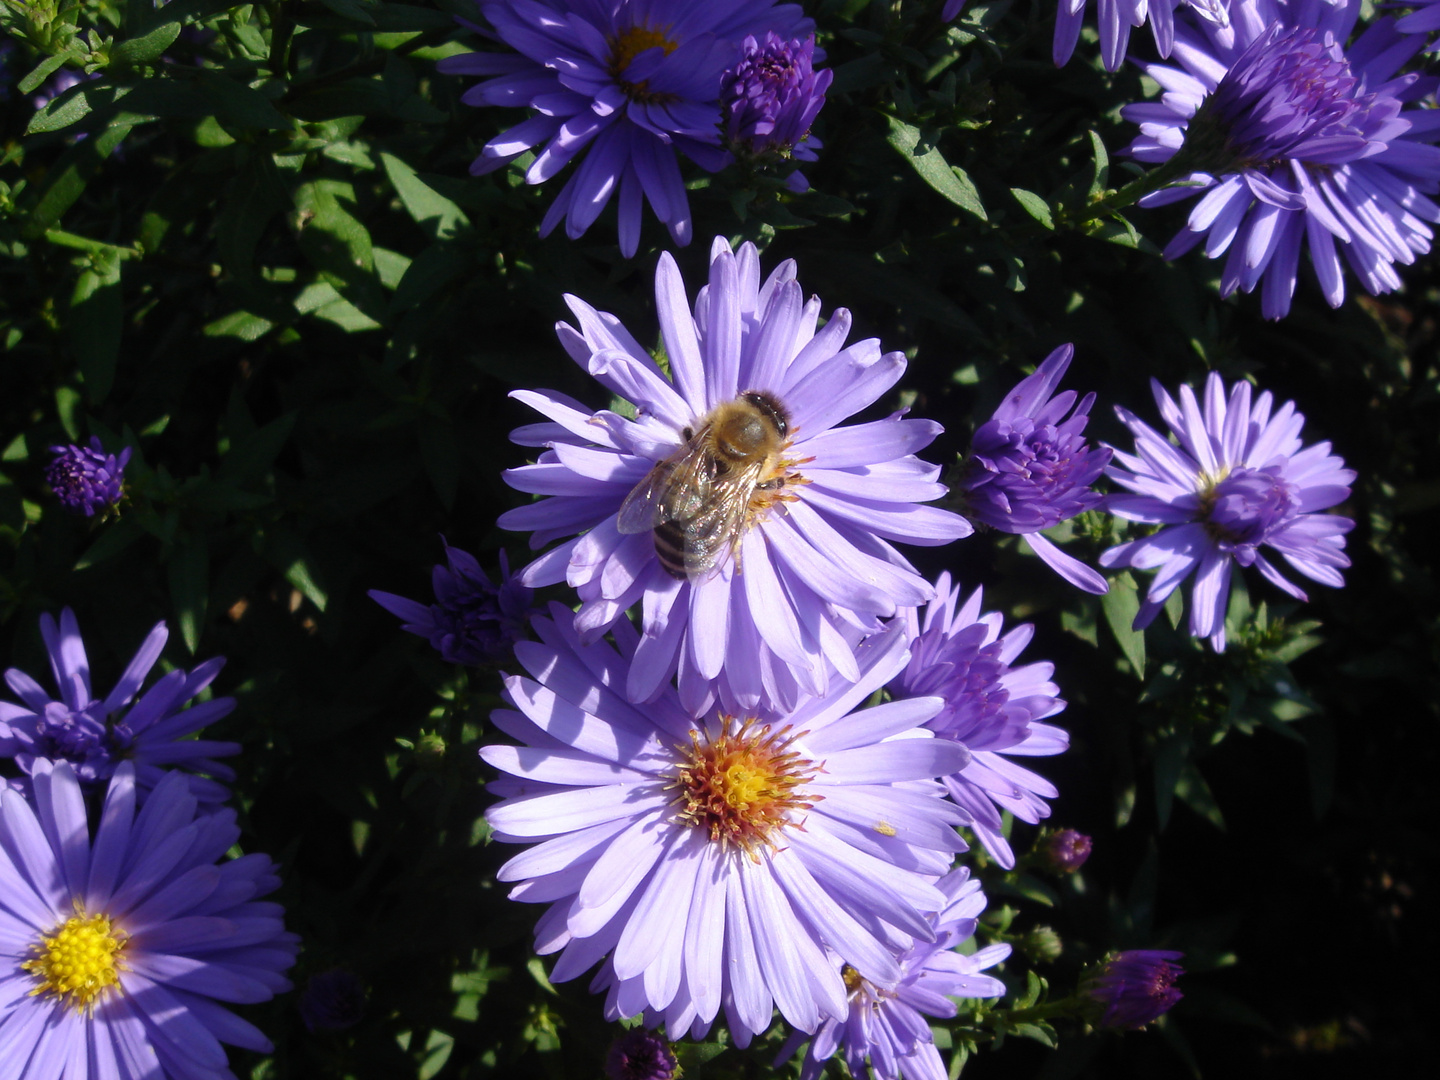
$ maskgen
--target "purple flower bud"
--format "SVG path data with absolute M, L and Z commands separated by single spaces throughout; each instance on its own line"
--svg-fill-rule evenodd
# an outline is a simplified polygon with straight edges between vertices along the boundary
M 1072 390 L 1053 393 L 1073 357 L 1073 347 L 1067 344 L 1053 351 L 1039 367 L 1011 391 L 989 421 L 976 431 L 958 486 L 965 517 L 1001 531 L 1025 535 L 1027 544 L 1050 566 L 1077 587 L 1096 594 L 1108 591 L 1102 576 L 1061 551 L 1038 533 L 1102 503 L 1102 496 L 1090 489 L 1112 458 L 1110 447 L 1091 448 L 1082 435 L 1095 394 L 1087 394 L 1066 418 L 1078 395 Z
M 405 621 L 404 630 L 426 637 L 447 662 L 469 665 L 478 665 L 503 659 L 510 654 L 515 642 L 524 639 L 532 608 L 533 591 L 511 575 L 504 551 L 500 554 L 501 580 L 498 587 L 492 583 L 471 554 L 450 546 L 442 537 L 448 565 L 436 565 L 433 572 L 433 587 L 437 602 L 428 606 L 384 591 L 370 590 L 371 598 Z
M 1067 828 L 1051 834 L 1040 847 L 1040 853 L 1046 865 L 1055 873 L 1068 874 L 1079 870 L 1087 860 L 1092 850 L 1092 841 L 1090 837 L 1075 830 Z
M 301 996 L 298 1007 L 306 1027 L 310 1032 L 327 1031 L 341 1031 L 352 1027 L 363 1018 L 366 1000 L 365 989 L 359 978 L 347 970 L 337 968 L 312 976 Z
M 98 511 L 107 510 L 117 505 L 121 498 L 124 469 L 133 451 L 128 446 L 118 456 L 105 454 L 99 439 L 92 437 L 89 447 L 70 444 L 50 447 L 55 456 L 46 470 L 45 480 L 66 509 L 92 517 Z
M 822 144 L 809 134 L 810 126 L 824 104 L 826 90 L 834 77 L 830 70 L 814 71 L 815 37 L 787 40 L 770 31 L 761 42 L 752 35 L 744 38 L 742 58 L 723 76 L 721 93 L 725 141 L 738 158 L 757 162 L 772 159 L 816 160 L 815 150 Z
M 1104 1008 L 1099 1025 L 1106 1028 L 1137 1029 L 1156 1019 L 1173 1007 L 1184 995 L 1172 985 L 1184 970 L 1174 962 L 1183 956 L 1182 952 L 1157 950 L 1129 950 L 1110 958 L 1096 975 L 1091 976 L 1083 985 L 1083 991 Z
M 666 1040 L 655 1034 L 636 1027 L 619 1037 L 611 1045 L 605 1064 L 606 1076 L 611 1080 L 670 1080 L 678 1074 L 678 1063 Z

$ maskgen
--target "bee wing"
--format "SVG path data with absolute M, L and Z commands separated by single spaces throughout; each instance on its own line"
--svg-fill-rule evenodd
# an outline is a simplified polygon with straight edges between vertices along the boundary
M 673 455 L 657 463 L 626 497 L 617 515 L 617 529 L 622 534 L 636 534 L 650 531 L 664 522 L 687 519 L 701 509 L 710 495 L 712 484 L 712 468 L 700 444 L 693 440 Z
M 760 460 L 716 479 L 705 502 L 685 524 L 683 531 L 686 573 L 693 577 L 710 571 L 740 534 L 753 492 L 766 466 L 764 461 Z

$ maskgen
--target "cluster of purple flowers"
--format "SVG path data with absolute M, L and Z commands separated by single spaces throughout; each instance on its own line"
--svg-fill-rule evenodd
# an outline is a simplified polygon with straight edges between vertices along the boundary
M 12 667 L 3 676 L 17 702 L 0 701 L 0 753 L 20 770 L 0 788 L 0 1039 L 6 1045 L 6 1069 L 14 1075 L 193 1079 L 229 1076 L 223 1043 L 268 1053 L 268 1038 L 224 1006 L 264 1001 L 290 987 L 283 973 L 294 964 L 299 938 L 284 930 L 280 906 L 260 899 L 280 885 L 272 861 L 261 853 L 226 859 L 240 832 L 223 783 L 235 775 L 215 759 L 239 753 L 239 744 L 190 737 L 236 707 L 232 697 L 196 701 L 223 667 L 220 659 L 171 671 L 140 692 L 168 639 L 164 622 L 153 628 L 107 695 L 93 691 L 89 659 L 74 614 L 67 608 L 58 620 L 42 615 L 41 630 L 57 692 L 54 697 L 29 675 Z
M 676 157 L 677 151 L 711 173 L 726 167 L 735 153 L 753 161 L 813 158 L 819 143 L 808 134 L 830 81 L 829 72 L 814 73 L 814 24 L 796 4 L 778 4 L 773 0 L 730 0 L 700 4 L 661 0 L 475 0 L 492 31 L 480 31 L 515 51 L 469 53 L 440 61 L 441 72 L 487 77 L 462 96 L 466 105 L 528 107 L 534 114 L 488 142 L 470 168 L 473 175 L 485 174 L 539 148 L 524 177 L 529 184 L 545 183 L 575 161 L 572 173 L 542 220 L 542 237 L 564 220 L 570 238 L 580 237 L 617 195 L 620 251 L 633 256 L 639 244 L 642 205 L 647 202 L 677 244 L 687 244 L 692 235 L 688 198 Z M 806 181 L 796 173 L 790 184 L 803 190 Z
M 575 361 L 633 409 L 595 411 L 556 391 L 514 392 L 546 418 L 511 435 L 539 457 L 505 475 L 514 488 L 546 497 L 502 515 L 503 527 L 532 531 L 532 547 L 555 544 L 516 574 L 526 587 L 566 584 L 578 592 L 578 608 L 553 604 L 514 653 L 527 674 L 506 679 L 508 707 L 491 718 L 514 743 L 484 746 L 481 757 L 501 773 L 488 819 L 497 840 L 529 845 L 498 872 L 516 900 L 546 905 L 536 930 L 537 952 L 556 955 L 552 981 L 591 972 L 608 1017 L 664 1025 L 671 1038 L 704 1036 L 721 1013 L 740 1047 L 768 1028 L 776 1009 L 795 1032 L 786 1056 L 810 1040 L 802 1073 L 811 1077 L 841 1047 L 853 1071 L 867 1061 L 879 1077 L 945 1075 L 924 1016 L 954 1016 L 953 996 L 996 997 L 1004 984 L 981 972 L 1009 954 L 1005 945 L 960 955 L 986 899 L 953 858 L 966 848 L 955 827 L 967 827 L 1001 866 L 1015 866 L 1001 812 L 1033 824 L 1048 816 L 1054 786 L 1011 759 L 1058 754 L 1069 745 L 1065 732 L 1044 722 L 1064 709 L 1049 663 L 1018 663 L 1032 627 L 1005 628 L 976 589 L 963 604 L 947 573 L 932 585 L 893 544 L 938 545 L 970 534 L 972 520 L 1030 536 L 1101 503 L 1090 487 L 1112 458 L 1082 437 L 1093 397 L 1056 391 L 1071 354 L 1060 349 L 1015 388 L 981 432 L 961 480 L 963 516 L 929 504 L 946 496 L 936 468 L 915 456 L 940 433 L 939 425 L 899 413 L 852 425 L 842 421 L 877 401 L 904 374 L 905 358 L 870 341 L 847 343 L 850 315 L 806 300 L 789 261 L 763 276 L 754 247 L 714 242 L 708 283 L 691 301 L 673 259 L 663 254 L 655 277 L 664 369 L 614 317 L 567 296 L 577 325 L 559 324 L 559 339 Z M 623 1051 L 627 1076 L 664 1075 L 652 1044 L 634 1036 Z M 1098 575 L 1050 547 L 1048 562 L 1091 591 L 1104 591 Z M 889 702 L 857 708 L 883 688 Z

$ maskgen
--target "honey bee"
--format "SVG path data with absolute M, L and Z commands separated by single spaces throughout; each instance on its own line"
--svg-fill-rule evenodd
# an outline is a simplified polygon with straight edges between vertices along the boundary
M 781 457 L 789 432 L 789 415 L 779 401 L 767 393 L 751 390 L 718 406 L 682 432 L 686 442 L 677 451 L 655 465 L 627 496 L 618 513 L 617 530 L 624 535 L 653 531 L 657 556 L 663 568 L 675 578 L 698 578 L 714 568 L 728 549 L 737 547 L 756 492 L 778 492 L 786 481 Z

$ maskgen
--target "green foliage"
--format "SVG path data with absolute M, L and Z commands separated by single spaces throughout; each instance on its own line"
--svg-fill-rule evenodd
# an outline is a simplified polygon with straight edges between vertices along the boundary
M 523 501 L 500 477 L 529 454 L 505 434 L 534 417 L 505 396 L 514 387 L 547 387 L 605 405 L 550 333 L 571 292 L 653 339 L 652 267 L 669 238 L 649 219 L 635 260 L 619 255 L 612 209 L 579 241 L 536 231 L 564 176 L 537 188 L 522 182 L 527 158 L 480 178 L 467 173 L 481 146 L 523 114 L 462 106 L 467 81 L 435 72 L 437 58 L 489 46 L 453 20 L 474 8 L 454 2 L 3 0 L 6 106 L 0 143 L 0 614 L 7 665 L 40 674 L 39 613 L 75 607 L 100 674 L 113 678 L 150 624 L 170 622 L 169 664 L 228 656 L 218 688 L 241 706 L 205 736 L 242 742 L 235 788 L 246 848 L 282 861 L 288 924 L 306 941 L 295 983 L 340 965 L 369 987 L 366 1022 L 343 1034 L 307 1033 L 290 995 L 246 1013 L 277 1045 L 272 1057 L 232 1052 L 232 1068 L 256 1077 L 594 1077 L 615 1033 L 582 979 L 553 987 L 530 948 L 536 906 L 509 902 L 495 872 L 512 851 L 489 843 L 479 747 L 500 704 L 498 671 L 455 671 L 364 594 L 374 587 L 427 601 L 441 534 L 496 572 L 502 545 L 521 564 L 521 537 L 499 533 L 496 514 Z M 935 1033 L 951 1065 L 1066 1043 L 1082 1022 L 1065 997 L 1082 963 L 1114 947 L 1183 947 L 1195 973 L 1228 966 L 1234 938 L 1262 956 L 1268 940 L 1245 923 L 1255 889 L 1303 891 L 1257 856 L 1242 887 L 1232 851 L 1271 853 L 1293 837 L 1254 828 L 1280 814 L 1315 847 L 1422 819 L 1424 783 L 1371 811 L 1355 777 L 1357 728 L 1400 747 L 1437 719 L 1435 589 L 1437 297 L 1433 268 L 1416 267 L 1405 295 L 1329 309 L 1306 280 L 1284 325 L 1264 324 L 1253 297 L 1219 300 L 1213 262 L 1157 257 L 1181 218 L 1133 205 L 1165 180 L 1128 164 L 1118 107 L 1144 93 L 1136 72 L 1101 73 L 1092 46 L 1060 73 L 1049 63 L 1050 5 L 974 4 L 950 27 L 938 21 L 939 1 L 808 3 L 837 78 L 816 129 L 826 146 L 803 195 L 772 174 L 690 174 L 696 243 L 676 255 L 694 287 L 711 235 L 755 240 L 769 263 L 795 257 L 803 287 L 912 362 L 893 401 L 947 426 L 931 460 L 957 456 L 1009 387 L 1060 342 L 1077 343 L 1067 386 L 1099 392 L 1092 432 L 1122 445 L 1111 403 L 1149 415 L 1147 379 L 1173 387 L 1215 369 L 1290 397 L 1362 476 L 1344 513 L 1358 520 L 1349 588 L 1300 607 L 1257 579 L 1232 594 L 1225 654 L 1190 639 L 1176 598 L 1144 633 L 1130 628 L 1149 580 L 1121 573 L 1104 599 L 1074 594 L 1012 538 L 991 534 L 914 555 L 918 566 L 986 585 L 987 608 L 1038 626 L 1027 659 L 1054 661 L 1073 749 L 1033 764 L 1062 790 L 1054 813 L 1096 835 L 1096 868 L 1051 882 L 1028 860 L 1007 874 L 976 849 L 970 857 L 993 900 L 980 939 L 1016 943 L 1003 1004 L 968 1003 Z M 1262 967 L 1251 985 L 1231 983 L 1169 1022 L 1163 1069 L 1257 1057 L 1309 1004 L 1269 997 L 1277 976 Z M 50 445 L 90 438 L 135 451 L 119 516 L 94 522 L 65 515 L 42 482 Z M 679 1050 L 686 1077 L 798 1076 L 798 1063 L 769 1068 L 785 1036 L 778 1026 L 743 1052 L 719 1032 Z M 1123 535 L 1115 520 L 1095 512 L 1051 535 L 1086 562 Z M 1052 1058 L 1049 1075 L 1112 1074 L 1121 1053 L 1086 1036 Z M 1057 926 L 1066 953 L 1052 964 L 1020 948 L 1039 919 Z M 1353 858 L 1409 866 L 1410 849 L 1379 839 Z M 1317 854 L 1305 886 L 1318 893 L 1337 864 Z M 1354 815 L 1328 834 L 1315 821 L 1339 809 Z M 1013 840 L 1023 854 L 1035 829 L 1018 822 Z M 81 81 L 49 95 L 62 71 Z

